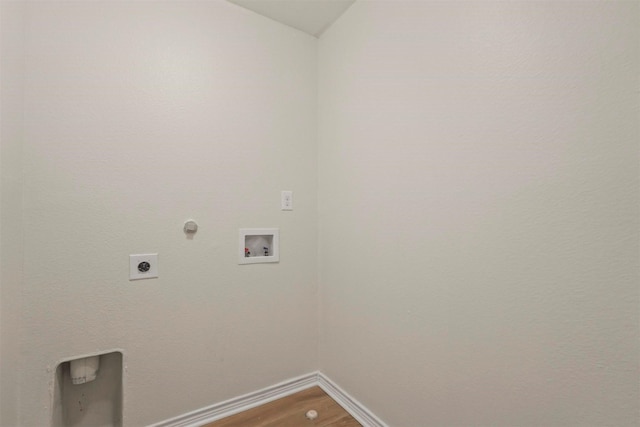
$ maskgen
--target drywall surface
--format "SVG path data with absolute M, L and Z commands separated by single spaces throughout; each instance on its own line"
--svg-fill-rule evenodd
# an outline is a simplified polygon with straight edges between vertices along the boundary
M 18 393 L 20 370 L 20 329 L 22 274 L 22 174 L 21 151 L 22 147 L 23 63 L 23 2 L 0 1 L 0 426 L 13 426 L 18 424 Z
M 25 237 L 23 370 L 20 413 L 22 426 L 46 425 L 50 420 L 53 383 L 57 361 L 78 355 L 121 349 L 124 354 L 124 426 L 139 426 L 157 422 L 315 370 L 317 343 L 316 43 L 316 39 L 223 1 L 195 2 L 44 2 L 27 3 L 25 35 L 25 76 L 24 209 Z M 237 265 L 238 228 L 280 227 L 280 260 L 279 264 Z M 159 252 L 159 279 L 128 281 L 129 254 Z M 296 211 L 280 212 L 280 190 L 294 190 Z M 192 217 L 201 227 L 191 240 L 183 232 L 183 223 Z
M 319 185 L 321 324 L 320 369 L 392 426 L 630 426 L 639 424 L 638 210 L 638 128 L 640 11 L 638 2 L 356 2 L 319 40 Z

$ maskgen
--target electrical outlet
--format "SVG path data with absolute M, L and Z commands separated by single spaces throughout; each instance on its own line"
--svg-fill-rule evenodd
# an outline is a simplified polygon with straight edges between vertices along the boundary
M 140 254 L 130 255 L 130 280 L 134 280 L 154 278 L 158 278 L 158 253 L 153 254 Z
M 293 209 L 293 192 L 291 191 L 281 191 L 281 210 L 285 210 L 292 211 Z

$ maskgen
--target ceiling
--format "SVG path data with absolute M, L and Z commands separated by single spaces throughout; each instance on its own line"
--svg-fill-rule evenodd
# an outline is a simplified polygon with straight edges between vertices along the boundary
M 318 37 L 345 12 L 356 0 L 228 0 L 228 1 L 284 24 L 305 32 L 313 36 Z

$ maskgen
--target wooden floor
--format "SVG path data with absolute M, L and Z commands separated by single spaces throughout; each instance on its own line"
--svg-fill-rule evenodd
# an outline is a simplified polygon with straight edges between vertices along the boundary
M 315 386 L 311 388 L 249 410 L 208 424 L 202 427 L 308 427 L 362 427 L 359 423 L 319 387 Z M 318 411 L 318 417 L 314 420 L 308 420 L 305 415 L 311 409 Z

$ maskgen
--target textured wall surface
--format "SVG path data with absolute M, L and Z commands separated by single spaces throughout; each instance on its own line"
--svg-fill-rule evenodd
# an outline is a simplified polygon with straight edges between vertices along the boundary
M 51 389 L 56 362 L 75 355 L 121 348 L 125 358 L 125 426 L 149 425 L 319 368 L 392 426 L 623 426 L 639 424 L 638 178 L 640 9 L 637 2 L 594 3 L 534 2 L 358 2 L 320 39 L 318 65 L 315 39 L 224 2 L 30 2 L 26 5 L 23 47 L 20 3 L 0 3 L 2 57 L 0 95 L 2 190 L 0 195 L 1 283 L 1 425 L 47 426 L 51 415 Z M 238 227 L 281 227 L 281 263 L 236 266 Z M 128 253 L 160 252 L 160 279 L 128 282 Z M 295 191 L 295 212 L 279 211 L 279 190 Z M 182 223 L 195 217 L 201 228 L 193 240 L 184 237 Z M 317 363 L 317 272 L 320 276 L 320 359 Z
M 118 348 L 123 350 L 125 363 L 124 420 L 127 426 L 146 425 L 316 370 L 317 297 L 316 88 L 316 39 L 223 1 L 207 2 L 29 2 L 26 10 L 25 59 L 24 228 L 25 248 L 21 425 L 47 425 L 50 415 L 50 383 L 58 360 L 76 355 Z M 280 227 L 280 264 L 237 265 L 238 227 Z M 128 281 L 128 254 L 159 252 L 159 280 Z M 280 212 L 280 193 L 282 189 L 295 191 L 295 211 Z M 192 241 L 184 237 L 182 222 L 193 217 L 201 227 Z
M 393 426 L 636 426 L 639 422 L 638 220 L 638 128 L 640 11 L 638 2 L 358 2 L 320 39 L 319 48 L 319 166 L 321 330 L 320 369 Z
M 22 169 L 21 154 L 22 150 L 23 58 L 23 22 L 24 10 L 23 3 L 0 1 L 0 88 L 0 426 L 17 426 L 18 406 L 18 387 L 20 367 L 20 330 L 22 274 Z

